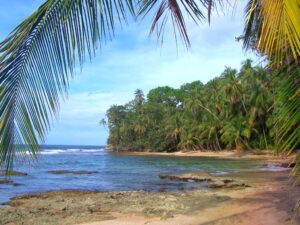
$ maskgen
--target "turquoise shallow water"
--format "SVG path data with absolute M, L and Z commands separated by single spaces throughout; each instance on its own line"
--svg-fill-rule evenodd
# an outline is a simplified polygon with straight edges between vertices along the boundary
M 275 169 L 260 161 L 246 160 L 241 159 L 237 160 L 225 159 L 193 157 L 151 156 L 132 156 L 116 154 L 105 151 L 103 146 L 44 146 L 37 162 L 33 165 L 24 165 L 14 169 L 28 173 L 28 176 L 20 177 L 11 177 L 13 184 L 4 184 L 0 185 L 0 202 L 4 202 L 13 197 L 29 193 L 33 193 L 57 190 L 75 189 L 80 190 L 105 191 L 136 190 L 159 191 L 157 190 L 176 191 L 184 189 L 201 188 L 206 188 L 206 184 L 191 182 L 183 182 L 163 180 L 157 176 L 161 173 L 166 173 L 173 174 L 185 172 L 200 171 L 219 174 L 231 172 L 236 172 L 254 170 Z M 69 174 L 57 175 L 48 173 L 51 170 L 81 170 L 98 171 L 94 174 L 79 175 Z

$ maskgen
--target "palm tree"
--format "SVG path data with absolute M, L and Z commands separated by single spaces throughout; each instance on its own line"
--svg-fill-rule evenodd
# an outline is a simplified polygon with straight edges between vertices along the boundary
M 300 90 L 300 70 L 299 66 L 300 52 L 300 8 L 298 0 L 252 0 L 248 2 L 246 9 L 247 21 L 244 31 L 244 47 L 258 50 L 260 54 L 265 56 L 269 61 L 269 67 L 282 69 L 282 73 L 278 75 L 285 82 L 282 82 L 279 94 L 279 98 L 283 102 L 282 107 L 277 116 L 277 128 L 279 135 L 279 146 L 280 150 L 290 153 L 300 144 L 300 100 L 299 96 Z M 294 174 L 300 174 L 300 153 L 298 153 L 297 160 L 297 166 L 293 169 Z
M 137 89 L 134 94 L 135 96 L 134 103 L 136 112 L 139 114 L 141 114 L 142 113 L 141 108 L 142 110 L 142 106 L 145 100 L 144 97 L 143 91 L 141 89 Z
M 0 43 L 0 84 L 2 91 L 0 97 L 0 116 L 1 120 L 0 141 L 0 165 L 4 165 L 9 169 L 13 164 L 13 159 L 18 155 L 22 155 L 28 148 L 33 158 L 38 151 L 39 142 L 43 142 L 51 126 L 52 118 L 56 118 L 59 107 L 60 96 L 65 96 L 69 80 L 73 74 L 76 60 L 77 58 L 81 66 L 87 54 L 91 59 L 97 48 L 101 46 L 104 40 L 113 36 L 115 27 L 115 19 L 122 23 L 127 22 L 128 15 L 139 16 L 144 16 L 156 9 L 155 15 L 150 30 L 150 34 L 158 29 L 158 38 L 163 40 L 163 31 L 166 26 L 167 21 L 170 17 L 175 31 L 175 36 L 179 35 L 188 48 L 190 44 L 184 16 L 190 16 L 196 23 L 206 19 L 210 22 L 211 14 L 214 9 L 224 7 L 226 0 L 206 0 L 202 1 L 190 0 L 128 0 L 124 1 L 84 0 L 46 0 L 34 13 L 17 26 L 5 40 Z M 271 63 L 280 66 L 287 63 L 294 65 L 291 77 L 284 86 L 293 88 L 283 91 L 283 97 L 299 93 L 300 88 L 298 62 L 300 51 L 299 35 L 300 31 L 299 18 L 300 13 L 298 0 L 249 0 L 246 13 L 247 21 L 244 34 L 245 46 L 255 48 L 263 55 L 267 55 Z M 289 114 L 287 126 L 283 126 L 282 136 L 288 131 L 294 130 L 287 146 L 295 146 L 294 142 L 299 143 L 299 108 L 290 108 L 299 104 L 299 97 L 290 99 L 281 115 Z M 295 87 L 292 77 L 296 77 L 297 82 Z
M 181 140 L 181 135 L 185 132 L 183 119 L 181 113 L 177 111 L 177 112 L 172 113 L 172 115 L 167 118 L 166 118 L 165 122 L 166 138 L 170 143 L 170 150 L 177 150 L 178 146 L 178 142 L 179 144 Z
M 245 117 L 240 114 L 238 117 L 234 117 L 234 118 L 226 122 L 226 123 L 222 129 L 221 132 L 222 133 L 221 138 L 224 143 L 227 143 L 227 147 L 230 148 L 235 148 L 239 154 L 243 149 L 248 148 L 249 148 L 249 146 L 246 140 L 250 139 L 251 132 L 247 127 L 247 122 Z

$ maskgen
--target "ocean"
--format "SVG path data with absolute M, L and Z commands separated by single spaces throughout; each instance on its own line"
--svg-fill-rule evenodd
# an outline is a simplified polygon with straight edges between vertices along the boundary
M 242 159 L 221 159 L 215 158 L 193 157 L 159 156 L 138 156 L 119 154 L 106 151 L 104 146 L 53 146 L 42 146 L 37 160 L 29 165 L 20 165 L 13 170 L 27 173 L 27 176 L 11 176 L 12 184 L 0 184 L 0 203 L 7 202 L 10 198 L 26 194 L 44 192 L 58 190 L 66 190 L 111 191 L 143 190 L 152 191 L 174 191 L 198 188 L 206 188 L 205 183 L 173 181 L 159 178 L 160 173 L 176 174 L 186 172 L 209 172 L 215 174 L 223 174 L 235 172 L 254 170 L 279 170 L 281 169 L 273 165 L 258 161 Z M 48 172 L 54 170 L 67 170 L 74 171 L 83 170 L 97 172 L 90 174 L 53 174 Z

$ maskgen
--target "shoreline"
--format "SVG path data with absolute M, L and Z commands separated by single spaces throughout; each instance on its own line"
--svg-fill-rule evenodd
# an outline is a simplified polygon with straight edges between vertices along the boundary
M 239 154 L 234 150 L 212 151 L 200 151 L 202 150 L 189 151 L 165 152 L 156 152 L 146 151 L 142 152 L 138 151 L 116 151 L 106 150 L 113 154 L 121 155 L 144 156 L 157 156 L 188 157 L 205 157 L 209 158 L 230 159 L 238 159 L 261 160 L 267 162 L 271 162 L 278 163 L 278 165 L 284 165 L 288 166 L 289 163 L 293 162 L 295 155 L 296 154 L 292 154 L 288 156 L 281 154 L 277 154 L 271 151 L 266 150 L 258 152 L 243 152 Z
M 11 225 L 38 225 L 42 224 L 53 225 L 132 225 L 148 224 L 153 225 L 171 225 L 175 224 L 186 225 L 197 225 L 201 224 L 210 225 L 293 225 L 300 224 L 300 216 L 296 215 L 294 207 L 300 194 L 299 188 L 292 185 L 292 181 L 288 179 L 288 171 L 275 172 L 265 171 L 258 172 L 248 172 L 226 175 L 236 180 L 240 180 L 250 185 L 246 188 L 227 188 L 186 190 L 174 192 L 121 191 L 111 192 L 65 191 L 58 191 L 27 195 L 15 198 L 9 202 L 10 208 L 0 208 L 0 224 Z
M 69 190 L 59 191 L 52 191 L 25 195 L 13 198 L 7 203 L 8 207 L 0 207 L 0 225 L 38 225 L 42 224 L 53 225 L 137 225 L 145 224 L 152 225 L 172 225 L 176 224 L 185 225 L 293 225 L 300 224 L 300 216 L 296 214 L 295 206 L 300 195 L 299 185 L 292 185 L 292 181 L 289 176 L 289 171 L 256 171 L 242 171 L 238 173 L 232 173 L 216 175 L 200 172 L 194 172 L 169 176 L 162 175 L 161 179 L 180 179 L 185 182 L 206 182 L 208 186 L 204 189 L 180 190 L 169 192 L 163 190 L 153 192 L 141 190 L 133 191 L 110 191 L 106 192 Z M 155 156 L 202 157 L 230 159 L 241 159 L 258 160 L 280 166 L 284 163 L 290 162 L 293 156 L 287 157 L 276 156 L 267 152 L 263 154 L 251 154 L 238 155 L 233 151 L 212 152 L 204 151 L 163 153 L 151 152 L 112 152 L 113 154 Z M 224 182 L 221 186 L 219 181 Z

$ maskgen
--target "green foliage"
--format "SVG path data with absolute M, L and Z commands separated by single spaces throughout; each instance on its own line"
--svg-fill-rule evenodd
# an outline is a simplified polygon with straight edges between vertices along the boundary
M 186 84 L 177 89 L 166 86 L 150 90 L 145 100 L 140 90 L 136 91 L 134 100 L 129 104 L 122 106 L 112 106 L 107 112 L 108 123 L 110 130 L 108 144 L 118 148 L 133 150 L 139 150 L 150 149 L 156 151 L 174 151 L 182 149 L 209 149 L 213 150 L 230 149 L 244 150 L 257 149 L 271 149 L 276 146 L 282 136 L 276 128 L 277 116 L 283 103 L 288 104 L 284 99 L 284 95 L 280 98 L 275 98 L 281 86 L 286 86 L 278 79 L 274 79 L 276 71 L 267 70 L 260 67 L 253 67 L 251 60 L 246 60 L 239 71 L 227 67 L 220 77 L 213 79 L 204 85 L 199 81 Z M 297 135 L 298 130 L 288 131 L 288 137 Z M 295 147 L 300 145 L 293 140 L 292 143 L 297 143 Z M 116 110 L 119 119 L 116 119 Z
M 0 85 L 1 89 L 0 102 L 0 166 L 5 166 L 8 171 L 13 165 L 13 160 L 20 156 L 21 160 L 27 159 L 25 151 L 29 150 L 31 157 L 35 157 L 39 149 L 39 142 L 44 142 L 46 133 L 50 129 L 52 120 L 58 113 L 60 98 L 65 96 L 69 80 L 73 74 L 76 59 L 82 64 L 86 56 L 92 57 L 96 48 L 101 44 L 104 38 L 113 34 L 115 17 L 122 21 L 126 21 L 125 11 L 133 12 L 133 1 L 112 1 L 81 0 L 77 1 L 71 0 L 47 0 L 29 17 L 17 26 L 7 38 L 0 43 Z
M 45 0 L 43 4 L 31 15 L 17 26 L 6 39 L 0 42 L 0 85 L 1 89 L 0 98 L 0 165 L 9 170 L 13 165 L 15 159 L 27 159 L 27 150 L 34 159 L 39 149 L 39 143 L 43 143 L 47 133 L 51 127 L 53 119 L 57 116 L 61 98 L 65 97 L 67 91 L 69 80 L 74 74 L 75 63 L 79 62 L 81 67 L 87 56 L 92 59 L 98 47 L 114 36 L 116 21 L 121 25 L 128 22 L 128 18 L 135 19 L 139 16 L 143 17 L 152 12 L 156 12 L 150 30 L 150 34 L 154 31 L 156 26 L 160 26 L 158 38 L 162 40 L 163 32 L 169 17 L 170 24 L 173 28 L 176 41 L 179 34 L 187 48 L 190 44 L 185 21 L 187 13 L 196 23 L 206 19 L 204 13 L 208 15 L 208 22 L 213 11 L 219 3 L 212 0 L 203 1 L 143 0 Z

